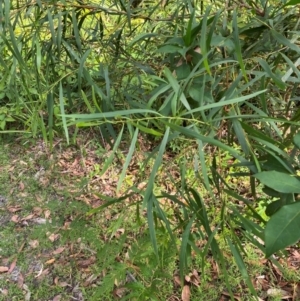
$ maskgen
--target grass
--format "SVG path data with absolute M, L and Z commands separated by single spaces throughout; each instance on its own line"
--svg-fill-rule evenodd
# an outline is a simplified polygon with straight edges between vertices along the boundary
M 8 268 L 0 274 L 0 300 L 181 300 L 182 288 L 178 280 L 178 250 L 171 245 L 170 239 L 164 227 L 157 224 L 157 237 L 160 260 L 158 263 L 152 248 L 144 212 L 141 208 L 138 219 L 135 205 L 138 199 L 130 199 L 92 215 L 87 215 L 91 208 L 95 208 L 104 203 L 98 193 L 114 197 L 122 162 L 114 161 L 108 171 L 100 177 L 99 173 L 107 155 L 107 151 L 97 142 L 96 138 L 87 139 L 84 135 L 79 135 L 76 146 L 67 146 L 58 140 L 54 142 L 55 148 L 51 153 L 41 140 L 2 139 L 0 143 L 0 192 L 7 201 L 1 208 L 0 249 L 0 268 Z M 185 279 L 185 284 L 191 292 L 192 300 L 227 300 L 225 281 L 210 254 L 205 260 L 203 271 L 201 267 L 203 263 L 200 257 L 192 253 Z M 269 288 L 285 288 L 300 281 L 297 271 L 287 264 L 281 274 L 263 256 L 254 246 L 248 243 L 245 247 L 247 253 L 246 262 L 248 269 L 259 295 L 263 296 Z M 217 238 L 223 248 L 228 268 L 229 281 L 238 300 L 251 300 L 251 295 L 246 288 L 226 244 L 222 245 L 223 236 Z M 166 177 L 165 173 L 171 173 L 174 180 L 166 184 L 171 194 L 177 179 L 176 165 L 170 163 L 160 170 L 157 189 L 162 186 Z M 134 164 L 122 188 L 123 192 L 134 183 L 143 182 L 147 177 L 147 167 L 142 174 Z M 192 164 L 187 162 L 189 177 L 196 187 L 202 187 L 195 180 Z M 218 208 L 211 206 L 209 216 L 218 218 Z M 169 203 L 165 203 L 169 216 L 174 215 L 174 209 Z M 268 300 L 278 300 L 270 295 Z

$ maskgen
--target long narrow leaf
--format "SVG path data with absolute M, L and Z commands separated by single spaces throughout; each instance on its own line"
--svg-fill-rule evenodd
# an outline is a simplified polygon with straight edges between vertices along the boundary
M 237 22 L 237 15 L 236 10 L 234 10 L 233 15 L 233 33 L 235 48 L 235 53 L 237 57 L 237 59 L 243 75 L 247 83 L 248 80 L 245 68 L 244 62 L 243 60 L 241 47 L 240 42 L 238 27 Z
M 147 199 L 147 218 L 149 230 L 150 238 L 158 263 L 159 261 L 158 249 L 157 245 L 156 232 L 155 227 L 153 207 L 155 196 L 154 196 L 152 191 L 151 191 L 148 198 Z
M 194 109 L 180 115 L 183 116 L 188 115 L 192 113 L 203 111 L 214 108 L 221 107 L 242 102 L 248 99 L 253 98 L 256 96 L 260 95 L 260 94 L 265 92 L 268 90 L 262 90 L 264 91 L 259 91 L 251 94 L 249 95 L 243 96 L 229 100 L 222 101 L 215 103 L 206 105 L 200 108 L 198 108 Z
M 105 162 L 103 166 L 100 174 L 98 175 L 101 176 L 107 171 L 107 169 L 110 167 L 116 153 L 121 141 L 123 133 L 124 128 L 123 126 L 114 144 L 113 149 L 110 155 Z
M 152 110 L 142 109 L 130 109 L 128 110 L 117 110 L 113 112 L 96 113 L 90 114 L 73 114 L 65 115 L 66 117 L 83 121 L 86 120 L 100 119 L 104 119 L 113 118 L 120 119 L 124 116 L 135 114 L 145 114 L 147 113 L 160 116 L 162 115 L 157 112 Z
M 228 237 L 227 241 L 230 247 L 231 251 L 233 255 L 237 265 L 242 276 L 246 282 L 248 287 L 250 290 L 253 296 L 255 296 L 257 299 L 257 294 L 255 290 L 251 281 L 251 279 L 247 271 L 246 265 L 245 264 L 238 249 L 234 246 L 230 239 Z
M 194 215 L 190 220 L 185 229 L 182 235 L 182 239 L 180 248 L 179 257 L 179 262 L 180 278 L 182 283 L 183 283 L 184 277 L 184 273 L 187 267 L 187 260 L 188 256 L 187 251 L 187 247 L 189 242 L 189 238 L 191 234 L 191 228 L 193 224 L 195 217 Z
M 209 49 L 207 49 L 209 45 L 208 46 L 207 39 L 207 18 L 210 12 L 211 7 L 208 7 L 202 20 L 201 36 L 200 41 L 201 54 L 205 57 L 204 60 L 204 66 L 208 74 L 211 75 L 211 72 L 209 64 L 207 57 L 207 52 L 208 54 Z
M 155 178 L 159 168 L 161 165 L 166 146 L 166 145 L 168 141 L 170 130 L 170 128 L 167 128 L 162 141 L 160 145 L 158 153 L 155 161 L 149 178 L 148 181 L 147 187 L 144 195 L 143 206 L 147 205 L 147 212 L 149 228 L 151 238 L 155 253 L 158 259 L 157 241 L 156 243 L 156 241 L 154 225 L 153 220 L 153 212 L 148 212 L 152 210 L 153 206 L 153 200 L 154 196 L 153 193 Z M 150 228 L 150 227 L 150 226 L 154 228 Z
M 138 128 L 137 128 L 134 133 L 133 138 L 132 136 L 131 142 L 127 156 L 124 164 L 123 167 L 121 174 L 118 181 L 117 188 L 117 193 L 118 193 L 120 189 L 126 174 L 126 172 L 131 161 L 135 148 L 138 135 L 139 132 Z
M 59 97 L 60 109 L 62 121 L 63 122 L 63 126 L 67 142 L 69 145 L 69 134 L 67 126 L 66 118 L 65 114 L 64 103 L 63 90 L 62 83 L 60 80 L 59 89 Z

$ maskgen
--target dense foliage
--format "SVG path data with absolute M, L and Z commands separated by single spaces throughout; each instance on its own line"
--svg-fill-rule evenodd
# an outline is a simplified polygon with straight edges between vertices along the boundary
M 148 158 L 154 160 L 145 191 L 136 187 L 132 190 L 143 198 L 142 205 L 146 209 L 150 235 L 155 254 L 159 257 L 160 249 L 156 235 L 157 228 L 163 228 L 170 234 L 170 243 L 177 244 L 178 228 L 182 234 L 179 253 L 182 278 L 192 250 L 204 259 L 210 249 L 225 275 L 226 271 L 225 259 L 215 234 L 226 231 L 225 239 L 249 288 L 255 293 L 242 258 L 244 239 L 248 239 L 274 261 L 273 254 L 298 241 L 300 237 L 300 203 L 296 196 L 300 193 L 299 164 L 300 137 L 298 132 L 300 116 L 299 100 L 300 64 L 298 1 L 270 1 L 264 0 L 246 1 L 165 1 L 159 2 L 110 0 L 100 4 L 81 1 L 41 1 L 31 2 L 4 0 L 0 8 L 0 49 L 1 53 L 0 128 L 3 133 L 20 131 L 33 136 L 41 135 L 51 146 L 54 135 L 64 132 L 67 141 L 75 137 L 79 127 L 97 127 L 105 141 L 111 144 L 113 151 L 103 167 L 103 172 L 108 168 L 122 141 L 130 137 L 130 143 L 118 185 L 119 189 L 139 142 L 139 137 L 152 141 L 154 147 Z M 155 192 L 155 179 L 169 145 L 185 147 L 182 138 L 188 138 L 193 145 L 194 174 L 201 179 L 206 192 L 198 190 L 188 183 L 184 161 L 181 162 L 181 178 L 176 193 Z M 241 194 L 223 175 L 229 163 L 232 176 L 249 183 L 247 196 Z M 167 214 L 161 201 L 166 198 L 170 200 L 179 208 L 177 220 Z M 217 205 L 221 207 L 219 223 L 212 225 L 206 208 Z M 258 199 L 266 200 L 266 216 L 257 213 L 256 206 Z M 207 239 L 206 247 L 201 251 L 194 242 L 200 239 Z M 127 197 L 109 199 L 105 206 L 120 202 Z M 264 185 L 263 191 L 257 192 L 258 182 Z M 211 199 L 208 204 L 203 197 Z

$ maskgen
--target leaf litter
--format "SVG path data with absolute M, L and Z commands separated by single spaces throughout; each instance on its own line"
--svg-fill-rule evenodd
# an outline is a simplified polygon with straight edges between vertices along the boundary
M 101 190 L 101 195 L 114 197 L 121 167 L 116 162 L 107 172 L 99 177 L 97 170 L 105 160 L 105 152 L 100 157 L 96 147 L 86 144 L 82 141 L 78 141 L 77 145 L 83 145 L 82 149 L 76 147 L 61 147 L 59 139 L 54 145 L 58 148 L 53 152 L 49 152 L 44 143 L 39 141 L 26 150 L 22 149 L 22 158 L 11 160 L 7 166 L 1 168 L 0 172 L 7 171 L 10 181 L 7 195 L 0 197 L 0 211 L 10 217 L 5 219 L 3 224 L 7 225 L 12 221 L 15 233 L 25 233 L 26 241 L 20 240 L 15 253 L 10 251 L 8 257 L 0 255 L 0 275 L 4 282 L 0 282 L 0 294 L 9 299 L 9 286 L 3 285 L 6 281 L 15 283 L 23 294 L 23 300 L 33 300 L 34 289 L 38 290 L 39 284 L 46 282 L 49 289 L 47 300 L 57 301 L 64 300 L 85 300 L 82 288 L 95 288 L 101 284 L 110 271 L 106 268 L 100 272 L 95 267 L 98 261 L 97 252 L 82 242 L 83 234 L 74 241 L 66 238 L 74 223 L 82 221 L 82 225 L 88 225 L 88 219 L 85 213 L 81 213 L 76 206 L 72 209 L 67 207 L 73 203 L 83 203 L 90 208 L 97 208 L 104 203 L 97 192 Z M 282 300 L 300 300 L 300 278 L 298 283 L 285 281 L 279 269 L 273 264 L 266 260 L 263 264 L 273 273 L 253 277 L 253 282 L 256 289 L 261 292 L 260 300 L 268 300 L 274 297 L 278 297 Z M 201 272 L 194 269 L 186 275 L 182 286 L 179 276 L 174 273 L 173 278 L 173 291 L 168 300 L 177 300 L 188 301 L 193 300 L 192 295 L 205 281 L 210 289 L 214 289 L 220 277 L 217 266 L 210 257 L 211 265 L 211 280 L 205 280 Z M 141 282 L 143 277 L 139 277 L 127 269 L 123 281 L 113 280 L 110 298 L 114 300 L 123 298 L 128 292 L 127 284 Z M 285 262 L 289 268 L 295 271 L 299 271 L 300 265 L 300 254 L 298 249 L 289 248 Z M 126 234 L 125 228 L 118 227 L 110 237 L 102 236 L 104 245 L 112 239 L 119 239 Z M 142 180 L 137 173 L 137 168 L 133 163 L 130 170 L 139 187 L 146 187 L 147 171 Z M 116 220 L 119 215 L 106 210 L 104 216 L 106 222 Z M 52 231 L 38 231 L 38 238 L 29 238 L 36 227 L 46 227 Z M 58 200 L 58 204 L 64 209 L 60 212 L 47 206 L 54 200 Z M 116 255 L 116 262 L 131 265 L 124 255 Z M 225 290 L 219 293 L 219 300 L 229 300 L 229 295 Z M 233 295 L 236 300 L 243 300 L 243 293 Z M 52 285 L 56 288 L 58 293 L 50 297 Z M 58 216 L 62 220 L 60 226 L 53 223 Z M 177 170 L 171 170 L 174 177 L 178 177 Z M 104 222 L 102 230 L 105 234 L 105 227 L 110 227 Z M 28 207 L 27 198 L 34 204 Z M 172 191 L 172 185 L 168 184 L 167 190 Z M 33 192 L 31 185 L 37 186 Z M 81 154 L 84 148 L 86 155 Z M 19 154 L 16 149 L 14 155 Z M 28 177 L 33 180 L 27 182 Z

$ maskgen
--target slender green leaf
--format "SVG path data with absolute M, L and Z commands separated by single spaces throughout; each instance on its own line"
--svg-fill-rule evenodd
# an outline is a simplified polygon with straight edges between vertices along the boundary
M 170 237 L 175 248 L 177 246 L 176 244 L 175 235 L 176 235 L 174 231 L 171 227 L 171 224 L 165 213 L 165 212 L 161 207 L 158 201 L 156 199 L 156 204 L 155 204 L 158 215 L 160 219 L 164 222 Z
M 75 11 L 75 9 L 72 9 L 72 27 L 74 34 L 77 47 L 77 48 L 80 53 L 82 52 L 82 48 L 80 35 L 78 26 L 78 22 L 77 17 Z
M 194 109 L 180 115 L 183 116 L 188 115 L 193 113 L 203 111 L 214 108 L 228 106 L 226 105 L 234 104 L 245 101 L 246 100 L 254 97 L 261 94 L 262 93 L 266 92 L 266 90 L 262 90 L 264 91 L 260 91 L 253 93 L 249 95 L 243 96 L 229 100 L 222 101 L 215 103 L 202 106 L 204 107 Z
M 84 65 L 88 56 L 92 50 L 93 49 L 88 49 L 83 55 L 80 60 L 80 62 L 78 70 L 78 77 L 77 81 L 78 85 L 78 90 L 81 90 L 81 86 L 83 75 L 84 77 L 83 71 Z
M 243 75 L 247 83 L 248 80 L 245 68 L 244 61 L 242 56 L 242 52 L 240 42 L 239 32 L 237 22 L 237 14 L 235 9 L 233 12 L 233 33 L 235 48 L 235 53 L 237 57 L 237 59 Z
M 281 79 L 281 78 L 274 74 L 271 69 L 270 67 L 265 60 L 259 58 L 258 61 L 262 67 L 265 71 L 268 76 L 272 78 L 275 84 L 281 89 L 285 89 L 286 85 L 285 84 Z
M 241 122 L 236 118 L 231 120 L 234 130 L 236 136 L 238 140 L 240 145 L 241 145 L 242 149 L 246 156 L 250 156 L 249 155 L 251 152 L 250 145 L 248 141 L 247 136 L 241 125 Z M 229 112 L 230 115 L 234 116 L 235 114 L 235 110 L 232 108 Z
M 192 34 L 191 34 L 193 38 L 195 38 L 197 34 L 201 31 L 202 27 L 203 20 L 201 20 L 199 24 L 192 29 Z M 209 18 L 207 22 L 207 25 L 210 25 L 214 20 L 215 16 L 214 16 L 210 18 Z
M 158 53 L 179 53 L 182 49 L 182 47 L 174 45 L 164 45 L 160 47 L 157 50 Z
M 191 108 L 183 92 L 181 91 L 179 83 L 176 80 L 171 72 L 168 68 L 165 68 L 164 71 L 164 73 L 168 80 L 175 93 L 177 99 L 178 96 L 180 100 L 187 110 L 191 110 Z
M 57 50 L 59 57 L 61 54 L 61 45 L 62 41 L 63 25 L 62 16 L 62 12 L 59 12 L 58 15 L 58 23 L 57 32 L 57 36 L 56 40 L 57 42 L 56 47 L 57 45 Z
M 157 243 L 156 234 L 154 218 L 154 205 L 155 197 L 152 191 L 151 190 L 147 199 L 147 218 L 149 230 L 149 233 L 152 244 L 154 251 L 154 252 L 156 256 L 158 262 L 159 260 L 158 250 Z
M 158 131 L 152 128 L 144 126 L 140 123 L 135 123 L 130 120 L 127 122 L 129 123 L 141 130 L 142 132 L 155 136 L 159 137 L 163 136 L 163 133 L 162 132 L 158 132 Z
M 278 32 L 272 29 L 271 32 L 271 33 L 273 36 L 277 41 L 285 46 L 289 47 L 292 51 L 293 50 L 299 54 L 300 54 L 300 47 L 296 45 L 298 44 L 293 43 L 284 36 Z
M 100 176 L 102 176 L 107 170 L 111 165 L 115 155 L 117 151 L 121 141 L 123 133 L 124 128 L 123 126 L 114 144 L 113 149 L 110 155 L 106 160 L 99 175 Z
M 36 65 L 38 73 L 40 73 L 41 67 L 42 57 L 40 44 L 38 40 L 38 39 L 35 40 L 36 50 Z
M 193 25 L 195 17 L 195 9 L 193 9 L 193 10 L 190 17 L 189 21 L 187 25 L 186 32 L 183 38 L 184 41 L 186 46 L 189 47 L 193 41 L 192 30 Z
M 129 46 L 132 46 L 138 42 L 140 42 L 146 39 L 149 39 L 153 37 L 155 37 L 158 35 L 155 33 L 142 33 L 138 35 L 129 43 Z
M 211 75 L 211 71 L 207 57 L 208 50 L 209 51 L 207 43 L 207 18 L 210 12 L 211 8 L 209 7 L 208 7 L 202 20 L 201 36 L 200 41 L 201 54 L 204 56 L 204 62 L 203 60 L 204 66 L 208 74 Z
M 166 146 L 170 132 L 170 128 L 167 128 L 162 141 L 160 145 L 158 153 L 155 161 L 149 178 L 147 187 L 145 192 L 143 204 L 145 205 L 147 202 L 153 191 L 155 178 L 159 168 L 161 165 Z
M 71 114 L 65 115 L 66 117 L 79 120 L 85 120 L 102 119 L 106 119 L 110 118 L 121 119 L 125 116 L 135 114 L 147 114 L 147 113 L 156 115 L 161 116 L 163 116 L 157 112 L 152 110 L 142 109 L 130 109 L 128 110 L 123 110 L 111 112 L 98 113 L 88 114 Z
M 106 201 L 104 204 L 98 207 L 92 209 L 85 214 L 88 216 L 97 213 L 108 207 L 117 203 L 119 203 L 129 198 L 132 198 L 135 194 L 135 192 L 130 193 L 130 194 L 123 195 L 122 197 L 117 198 L 113 198 L 106 195 L 100 193 L 94 192 L 95 195 L 100 199 L 102 199 Z M 129 203 L 128 206 L 131 206 Z
M 299 58 L 294 62 L 291 61 L 285 54 L 281 53 L 281 55 L 285 60 L 290 67 L 290 69 L 286 72 L 284 76 L 282 76 L 282 81 L 285 82 L 289 80 L 290 76 L 294 73 L 296 74 L 299 80 L 300 80 L 300 73 L 297 67 L 300 65 L 300 58 Z
M 205 159 L 206 155 L 205 153 L 203 144 L 201 140 L 197 140 L 199 153 L 199 156 L 201 164 L 201 172 L 198 170 L 198 166 L 195 166 L 195 169 L 196 175 L 197 173 L 200 178 L 200 173 L 202 177 L 203 177 L 205 186 L 207 190 L 212 198 L 213 200 L 215 197 L 215 196 L 211 188 L 209 183 L 210 181 L 208 172 L 206 166 Z
M 59 98 L 60 108 L 61 116 L 63 124 L 63 126 L 67 142 L 69 145 L 69 134 L 67 126 L 66 118 L 65 114 L 64 103 L 63 90 L 62 83 L 60 80 L 59 87 Z
M 69 54 L 70 57 L 73 58 L 80 64 L 80 58 L 77 53 L 73 50 L 71 45 L 63 39 L 62 42 L 62 43 Z
M 139 132 L 138 128 L 137 128 L 134 133 L 133 138 L 132 136 L 131 142 L 126 159 L 120 176 L 118 181 L 117 188 L 117 193 L 119 192 L 124 179 L 129 165 L 131 161 L 135 148 L 138 135 Z
M 47 15 L 50 29 L 53 46 L 54 45 L 56 44 L 56 38 L 54 26 L 53 17 L 50 10 L 48 8 L 47 10 Z
M 155 178 L 162 161 L 168 139 L 169 138 L 170 128 L 167 128 L 162 141 L 160 145 L 158 153 L 152 169 L 144 196 L 143 205 L 147 205 L 147 213 L 150 235 L 151 239 L 154 249 L 155 253 L 158 259 L 158 252 L 156 239 L 155 235 L 155 231 L 153 218 L 153 214 L 152 210 L 153 208 L 153 198 L 155 198 L 154 194 L 153 193 Z
M 81 89 L 81 94 L 84 101 L 87 107 L 92 114 L 95 110 L 92 108 L 91 104 L 88 99 L 84 91 L 82 90 Z M 68 118 L 68 115 L 67 116 Z
M 52 148 L 53 138 L 53 131 L 54 119 L 53 121 L 54 115 L 54 99 L 52 91 L 47 94 L 47 102 L 48 120 L 48 132 L 50 144 L 50 148 Z
M 187 253 L 187 249 L 191 232 L 191 228 L 193 224 L 195 217 L 194 215 L 190 220 L 183 232 L 179 255 L 179 263 L 180 277 L 182 284 L 184 279 L 185 274 L 184 274 L 188 265 L 187 262 L 188 255 Z
M 230 247 L 232 253 L 234 257 L 236 263 L 242 276 L 246 282 L 248 287 L 250 290 L 253 296 L 255 296 L 257 299 L 257 294 L 254 288 L 248 273 L 247 270 L 246 266 L 239 251 L 229 238 L 228 237 L 227 241 Z

